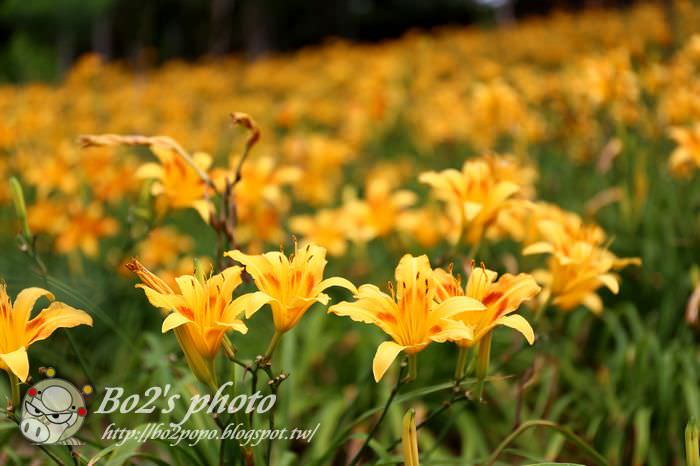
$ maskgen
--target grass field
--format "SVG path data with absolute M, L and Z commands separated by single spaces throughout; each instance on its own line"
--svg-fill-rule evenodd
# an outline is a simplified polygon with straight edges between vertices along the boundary
M 326 45 L 250 62 L 235 57 L 136 69 L 84 56 L 60 85 L 30 84 L 0 86 L 0 274 L 8 289 L 0 292 L 0 365 L 9 411 L 0 424 L 1 464 L 260 464 L 283 465 L 369 464 L 446 465 L 495 464 L 699 465 L 696 419 L 700 419 L 700 358 L 696 345 L 700 315 L 700 5 L 681 0 L 670 11 L 649 3 L 622 10 L 560 14 L 496 29 L 456 28 L 410 33 L 396 40 L 366 46 L 330 40 Z M 203 440 L 193 445 L 156 440 L 119 442 L 102 438 L 107 425 L 140 430 L 149 423 L 181 422 L 194 395 L 213 392 L 227 380 L 229 393 L 277 394 L 272 410 L 248 416 L 195 413 L 181 427 L 217 430 L 239 421 L 248 428 L 318 428 L 311 441 L 278 439 L 252 446 L 236 441 Z M 85 423 L 76 436 L 84 446 L 33 445 L 19 433 L 19 398 L 50 368 L 79 387 L 90 385 Z M 110 386 L 145 398 L 148 387 L 165 387 L 182 396 L 169 413 L 160 398 L 153 413 L 96 413 Z M 49 290 L 58 300 L 33 323 L 23 314 L 49 306 L 37 290 L 17 294 L 31 286 Z

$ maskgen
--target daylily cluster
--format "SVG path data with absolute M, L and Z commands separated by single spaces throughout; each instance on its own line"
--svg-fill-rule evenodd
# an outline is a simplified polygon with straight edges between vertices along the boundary
M 606 237 L 602 229 L 595 225 L 585 225 L 576 214 L 564 212 L 553 206 L 539 205 L 535 209 L 540 209 L 541 215 L 535 222 L 540 240 L 525 247 L 522 254 L 550 254 L 546 270 L 542 269 L 532 272 L 545 287 L 543 301 L 552 300 L 552 304 L 563 310 L 571 310 L 580 305 L 584 305 L 595 313 L 601 313 L 604 305 L 595 291 L 604 286 L 614 293 L 619 292 L 619 279 L 613 272 L 629 265 L 641 265 L 640 258 L 618 258 L 605 247 Z
M 413 356 L 433 342 L 453 341 L 462 346 L 472 346 L 488 336 L 495 326 L 502 325 L 514 328 L 523 334 L 531 345 L 534 341 L 534 333 L 528 322 L 520 315 L 510 315 L 525 301 L 534 297 L 540 289 L 531 276 L 524 274 L 516 276 L 505 274 L 496 282 L 496 272 L 482 268 L 473 267 L 466 288 L 462 290 L 459 278 L 442 269 L 432 269 L 428 257 L 424 255 L 417 257 L 406 255 L 400 260 L 395 273 L 396 285 L 389 284 L 390 296 L 372 284 L 360 285 L 354 302 L 343 302 L 330 307 L 329 312 L 348 317 L 356 321 L 376 325 L 393 339 L 380 345 L 374 358 L 373 369 L 375 380 L 379 381 L 400 352 Z
M 245 163 L 243 180 L 235 187 L 238 206 L 238 245 L 253 253 L 283 241 L 288 228 L 328 248 L 330 255 L 345 255 L 349 244 L 358 245 L 395 235 L 425 247 L 435 246 L 446 236 L 453 242 L 462 235 L 472 245 L 483 235 L 496 234 L 509 213 L 493 213 L 514 198 L 530 199 L 527 188 L 533 180 L 492 178 L 483 186 L 471 185 L 458 194 L 445 191 L 457 170 L 437 171 L 444 161 L 440 149 L 465 145 L 484 153 L 502 148 L 513 152 L 520 166 L 534 143 L 552 143 L 576 161 L 594 161 L 612 139 L 611 129 L 635 128 L 650 139 L 666 133 L 679 144 L 671 159 L 671 172 L 685 175 L 694 164 L 693 126 L 700 117 L 700 86 L 698 82 L 700 36 L 692 35 L 700 10 L 690 2 L 678 2 L 677 31 L 671 34 L 663 11 L 653 5 L 638 5 L 625 11 L 588 11 L 576 16 L 561 15 L 503 30 L 469 32 L 447 29 L 438 33 L 409 35 L 396 41 L 368 46 L 335 43 L 316 48 L 305 55 L 247 62 L 239 60 L 192 65 L 170 64 L 152 72 L 135 87 L 133 74 L 93 56 L 83 57 L 59 88 L 44 85 L 8 86 L 0 89 L 0 108 L 7 117 L 0 124 L 0 148 L 12 156 L 0 162 L 0 174 L 21 174 L 23 184 L 35 195 L 28 208 L 32 231 L 50 237 L 43 245 L 60 254 L 83 255 L 95 259 L 105 240 L 131 229 L 130 221 L 117 218 L 122 204 L 137 204 L 146 192 L 156 197 L 152 215 L 159 218 L 167 210 L 195 208 L 206 222 L 211 218 L 211 186 L 202 179 L 202 174 L 220 189 L 241 157 L 221 134 L 229 109 L 242 107 L 253 114 L 266 135 L 255 157 Z M 406 179 L 423 179 L 452 214 L 444 217 L 433 205 L 424 206 L 388 176 L 369 174 L 366 161 L 377 162 L 372 143 L 405 126 L 413 145 L 434 162 L 430 167 L 410 167 Z M 79 152 L 72 139 L 77 134 L 94 133 L 106 127 L 120 134 L 172 134 L 199 150 L 186 162 L 170 144 L 156 143 L 149 146 L 156 163 L 124 149 L 99 147 Z M 644 51 L 664 47 L 675 37 L 684 45 L 670 57 L 649 59 Z M 384 161 L 400 173 L 409 154 L 397 153 Z M 461 176 L 478 177 L 481 163 L 468 162 Z M 346 172 L 363 176 L 367 182 L 357 185 L 346 179 Z M 510 45 L 494 59 L 493 46 L 504 42 Z M 128 258 L 106 254 L 113 263 Z M 0 200 L 7 199 L 6 187 L 0 187 Z M 635 195 L 643 200 L 646 194 L 641 188 Z M 389 213 L 378 216 L 378 206 Z
M 221 348 L 225 333 L 232 330 L 245 334 L 248 329 L 242 319 L 249 318 L 267 303 L 271 307 L 275 332 L 265 357 L 270 357 L 282 335 L 294 327 L 314 303 L 328 304 L 330 298 L 322 291 L 333 286 L 344 288 L 354 293 L 355 301 L 338 303 L 329 308 L 330 313 L 377 326 L 393 339 L 380 345 L 374 358 L 373 369 L 375 380 L 379 381 L 400 352 L 413 356 L 433 342 L 453 341 L 462 346 L 472 346 L 488 336 L 494 327 L 501 325 L 513 328 L 522 333 L 531 345 L 534 341 L 534 331 L 522 316 L 513 313 L 526 301 L 534 297 L 541 290 L 532 277 L 526 274 L 497 276 L 496 272 L 473 266 L 465 289 L 461 288 L 460 279 L 453 276 L 451 270 L 432 269 L 427 256 L 403 256 L 396 269 L 396 284 L 389 283 L 389 295 L 369 283 L 356 288 L 350 281 L 340 277 L 323 278 L 326 250 L 314 244 L 297 247 L 289 258 L 281 252 L 269 252 L 259 255 L 249 255 L 236 250 L 226 255 L 241 264 L 253 278 L 259 291 L 243 294 L 234 299 L 232 294 L 242 282 L 243 267 L 233 266 L 206 279 L 202 274 L 177 276 L 175 289 L 149 271 L 134 259 L 126 266 L 139 276 L 143 284 L 136 286 L 145 290 L 149 302 L 164 313 L 162 332 L 174 330 L 193 373 L 208 386 L 216 386 L 214 359 Z
M 323 279 L 326 250 L 318 246 L 309 244 L 302 248 L 296 248 L 290 258 L 279 252 L 270 252 L 260 255 L 247 255 L 237 250 L 226 253 L 233 259 L 244 265 L 246 270 L 254 279 L 259 291 L 233 298 L 233 293 L 242 282 L 243 267 L 233 266 L 207 278 L 200 269 L 195 275 L 184 275 L 174 278 L 177 286 L 173 288 L 134 259 L 126 265 L 128 269 L 138 275 L 143 284 L 136 286 L 143 289 L 151 305 L 161 310 L 165 316 L 161 332 L 174 331 L 188 363 L 195 376 L 210 387 L 217 387 L 214 361 L 221 348 L 225 333 L 231 330 L 246 334 L 248 329 L 242 318 L 249 318 L 263 306 L 269 304 L 272 310 L 275 332 L 266 356 L 270 357 L 282 335 L 296 325 L 308 309 L 316 302 L 327 304 L 330 298 L 322 291 L 333 286 L 340 286 L 355 292 L 355 287 L 348 281 L 339 277 Z

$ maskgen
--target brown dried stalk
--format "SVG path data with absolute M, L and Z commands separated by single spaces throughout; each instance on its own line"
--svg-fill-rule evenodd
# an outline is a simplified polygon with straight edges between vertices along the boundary
M 100 135 L 82 135 L 78 138 L 82 148 L 95 147 L 101 147 L 125 145 L 126 146 L 159 146 L 166 147 L 172 150 L 194 169 L 200 178 L 210 187 L 217 192 L 216 186 L 207 173 L 198 166 L 188 152 L 183 149 L 175 140 L 167 136 L 122 135 L 116 134 L 104 134 Z
M 214 193 L 220 197 L 222 201 L 221 207 L 218 212 L 211 212 L 209 223 L 217 235 L 217 266 L 220 271 L 223 267 L 223 252 L 230 247 L 236 247 L 235 236 L 235 229 L 237 222 L 237 210 L 235 200 L 235 186 L 241 180 L 243 165 L 250 151 L 260 139 L 261 135 L 260 129 L 254 120 L 247 114 L 239 112 L 232 112 L 231 117 L 234 125 L 241 125 L 251 132 L 235 170 L 233 180 L 226 179 L 222 193 L 205 171 L 198 167 L 188 152 L 172 138 L 165 136 L 124 135 L 115 134 L 87 135 L 80 136 L 79 141 L 83 148 L 92 147 L 123 146 L 159 146 L 171 149 L 188 164 L 192 167 L 205 184 L 212 189 Z

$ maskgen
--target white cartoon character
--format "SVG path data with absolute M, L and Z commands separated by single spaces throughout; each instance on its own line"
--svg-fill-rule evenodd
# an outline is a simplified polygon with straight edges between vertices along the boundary
M 82 425 L 87 414 L 86 404 L 82 393 L 72 384 L 64 380 L 51 378 L 40 381 L 28 389 L 23 400 L 20 427 L 20 431 L 28 440 L 38 444 L 68 444 L 75 445 L 81 443 L 76 439 L 70 438 L 76 434 Z

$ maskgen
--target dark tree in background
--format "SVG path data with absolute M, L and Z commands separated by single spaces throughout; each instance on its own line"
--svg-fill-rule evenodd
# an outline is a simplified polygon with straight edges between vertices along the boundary
M 554 9 L 577 9 L 589 6 L 621 6 L 631 1 L 593 0 L 0 0 L 0 81 L 58 80 L 77 57 L 86 52 L 96 52 L 110 59 L 124 59 L 134 64 L 145 62 L 152 64 L 177 57 L 190 60 L 206 55 L 220 55 L 235 52 L 253 58 L 275 51 L 287 51 L 318 43 L 329 37 L 340 37 L 358 41 L 373 41 L 399 36 L 409 28 L 429 28 L 445 24 L 508 23 L 530 14 L 545 14 Z

